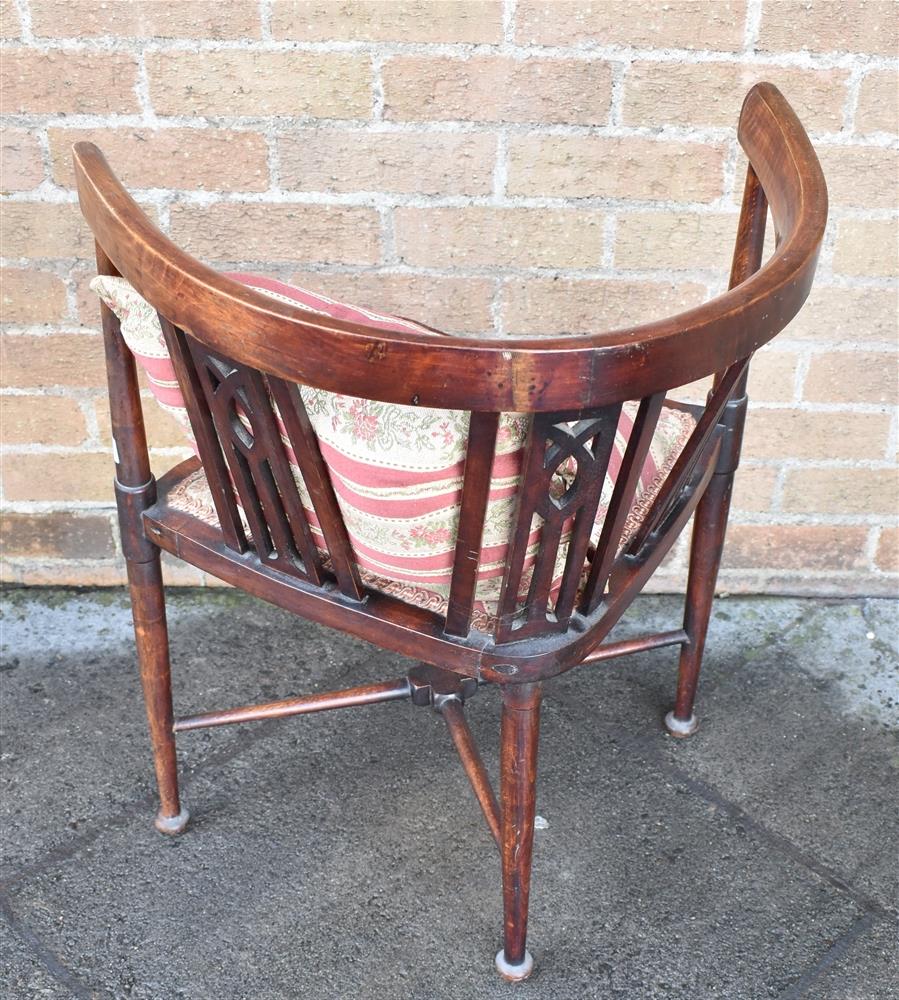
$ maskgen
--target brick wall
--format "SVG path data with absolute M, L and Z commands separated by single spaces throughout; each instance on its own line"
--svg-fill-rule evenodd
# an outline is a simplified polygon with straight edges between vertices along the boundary
M 164 231 L 214 264 L 264 271 L 461 333 L 530 334 L 593 330 L 650 318 L 701 302 L 724 287 L 744 167 L 733 136 L 741 99 L 754 80 L 770 79 L 786 93 L 813 135 L 829 181 L 833 207 L 816 288 L 805 312 L 753 363 L 752 405 L 723 581 L 728 590 L 838 594 L 895 592 L 897 565 L 896 274 L 897 21 L 893 2 L 769 0 L 713 2 L 542 2 L 538 0 L 375 2 L 2 0 L 3 173 L 3 520 L 6 578 L 26 582 L 108 583 L 121 579 L 110 501 L 111 460 L 96 304 L 88 290 L 92 243 L 75 204 L 68 147 L 85 136 L 95 140 Z M 184 454 L 176 427 L 150 405 L 148 415 L 158 470 Z M 677 582 L 683 570 L 683 544 L 656 581 L 661 590 Z M 190 570 L 172 570 L 173 581 L 198 581 Z

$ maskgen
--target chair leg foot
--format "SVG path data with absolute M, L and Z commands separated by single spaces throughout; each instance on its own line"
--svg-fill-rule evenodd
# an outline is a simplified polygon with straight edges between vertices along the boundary
M 664 720 L 666 729 L 670 735 L 676 738 L 683 739 L 690 737 L 698 730 L 699 726 L 698 720 L 692 712 L 688 719 L 684 720 L 677 718 L 673 710 L 667 713 Z
M 190 818 L 189 811 L 183 807 L 177 815 L 169 816 L 163 815 L 161 810 L 157 815 L 153 824 L 159 832 L 163 834 L 172 836 L 177 835 L 183 832 L 187 826 Z
M 165 600 L 158 552 L 152 560 L 140 563 L 128 560 L 128 569 L 136 643 L 159 796 L 159 809 L 155 823 L 157 829 L 166 834 L 179 834 L 187 824 L 187 813 L 180 804 L 172 699 L 168 639 L 165 611 Z
M 696 725 L 693 708 L 706 638 L 714 597 L 715 587 L 727 524 L 733 476 L 724 473 L 714 475 L 695 512 L 684 624 L 684 630 L 691 641 L 682 647 L 679 661 L 677 690 L 674 710 L 666 719 L 666 728 L 674 737 L 687 737 L 696 731 Z
M 533 971 L 534 961 L 530 953 L 525 949 L 523 960 L 519 964 L 513 965 L 506 961 L 505 950 L 502 949 L 496 953 L 495 964 L 498 972 L 504 979 L 510 982 L 517 982 L 527 979 Z

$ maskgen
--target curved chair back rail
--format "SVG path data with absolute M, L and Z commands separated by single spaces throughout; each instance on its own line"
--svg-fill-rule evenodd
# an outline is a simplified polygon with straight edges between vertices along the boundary
M 140 517 L 122 520 L 138 549 L 147 524 L 152 542 L 229 581 L 306 615 L 439 665 L 502 683 L 534 680 L 571 668 L 595 650 L 673 544 L 715 473 L 736 469 L 745 403 L 746 370 L 752 352 L 778 332 L 797 312 L 809 291 L 826 219 L 826 189 L 815 154 L 789 105 L 771 84 L 753 87 L 744 104 L 738 134 L 750 160 L 728 292 L 705 305 L 657 323 L 585 337 L 503 341 L 393 332 L 325 317 L 275 300 L 209 269 L 175 246 L 148 221 L 91 143 L 74 147 L 81 207 L 96 237 L 100 272 L 123 275 L 158 311 L 221 527 L 180 520 L 164 507 L 171 476 L 163 480 L 162 501 L 154 505 L 134 371 L 114 316 L 104 309 L 120 501 Z M 409 606 L 364 587 L 336 496 L 296 384 L 392 403 L 471 411 L 448 606 L 442 615 Z M 506 410 L 531 414 L 495 622 L 489 635 L 472 630 L 478 571 L 500 414 Z M 712 373 L 717 377 L 694 431 L 635 531 L 624 533 L 667 390 Z M 641 400 L 597 543 L 591 540 L 623 402 Z M 326 543 L 328 560 L 317 547 L 280 438 L 286 433 Z M 769 205 L 778 237 L 775 253 L 762 267 L 765 222 Z M 567 464 L 576 470 L 564 497 L 552 494 L 553 475 Z
M 323 317 L 268 299 L 197 262 L 156 229 L 115 178 L 99 150 L 89 142 L 75 145 L 75 167 L 81 209 L 108 259 L 162 315 L 207 346 L 249 366 L 290 381 L 386 402 L 459 409 L 522 412 L 586 408 L 646 396 L 718 371 L 747 356 L 776 335 L 797 313 L 810 289 L 826 218 L 826 189 L 817 158 L 791 107 L 773 85 L 759 84 L 748 94 L 740 117 L 739 139 L 768 200 L 779 241 L 776 252 L 761 270 L 711 302 L 658 322 L 591 335 L 535 340 L 444 337 L 438 343 L 424 335 L 390 333 Z

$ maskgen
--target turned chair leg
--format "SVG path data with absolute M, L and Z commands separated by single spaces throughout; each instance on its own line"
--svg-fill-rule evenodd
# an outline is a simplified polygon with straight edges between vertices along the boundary
M 692 539 L 684 627 L 690 641 L 682 647 L 679 665 L 678 681 L 675 707 L 665 717 L 666 728 L 673 737 L 684 738 L 696 732 L 698 725 L 693 709 L 699 675 L 728 519 L 733 481 L 733 473 L 720 473 L 713 476 L 695 512 Z
M 164 593 L 159 552 L 148 561 L 127 561 L 134 627 L 141 679 L 151 739 L 160 803 L 155 822 L 156 829 L 165 834 L 177 834 L 185 830 L 189 817 L 188 811 L 181 806 L 179 796 L 169 655 Z
M 143 691 L 150 732 L 160 803 L 155 825 L 161 833 L 176 834 L 184 830 L 189 818 L 179 799 L 167 628 L 159 549 L 146 538 L 143 531 L 142 514 L 156 499 L 156 484 L 151 472 L 134 357 L 123 339 L 118 319 L 104 303 L 101 312 L 109 391 L 110 412 L 116 472 L 114 485 L 122 550 L 125 557 L 131 598 L 133 622 Z M 118 271 L 98 243 L 96 247 L 98 274 L 117 275 Z
M 533 969 L 533 958 L 526 949 L 527 920 L 535 819 L 535 794 L 541 691 L 540 683 L 504 686 L 501 728 L 501 846 L 504 912 L 504 947 L 496 956 L 496 968 L 505 979 L 515 982 L 527 978 Z

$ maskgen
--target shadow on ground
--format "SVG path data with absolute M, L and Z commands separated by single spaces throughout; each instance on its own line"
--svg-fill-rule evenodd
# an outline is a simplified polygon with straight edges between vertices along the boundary
M 3 973 L 6 997 L 160 1000 L 495 998 L 671 1000 L 885 1000 L 899 997 L 896 785 L 899 774 L 899 617 L 894 602 L 730 598 L 717 603 L 700 692 L 701 732 L 682 744 L 664 735 L 660 723 L 673 691 L 675 653 L 661 650 L 575 671 L 546 684 L 541 751 L 530 943 L 538 967 L 531 981 L 514 987 L 499 982 L 491 966 L 501 925 L 498 860 L 440 720 L 427 710 L 402 703 L 183 735 L 179 747 L 192 825 L 184 837 L 166 840 L 153 830 L 153 790 L 125 597 L 121 592 L 7 591 L 3 610 Z M 177 705 L 186 712 L 393 677 L 407 669 L 396 658 L 227 591 L 180 591 L 170 599 Z M 470 704 L 470 722 L 494 774 L 498 741 L 497 693 L 484 689 Z M 680 605 L 672 598 L 642 598 L 616 635 L 677 626 Z

